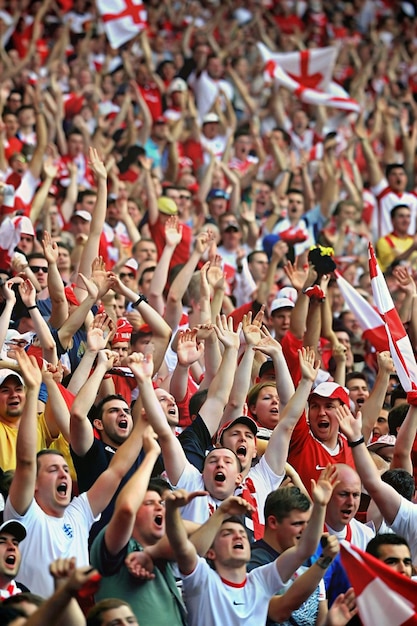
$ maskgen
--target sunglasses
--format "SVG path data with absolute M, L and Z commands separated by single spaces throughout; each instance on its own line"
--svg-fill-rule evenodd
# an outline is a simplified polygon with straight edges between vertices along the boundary
M 41 271 L 41 272 L 46 273 L 48 272 L 48 267 L 40 266 L 29 266 L 32 271 L 32 272 L 37 273 Z
M 189 195 L 179 195 L 179 199 L 184 200 L 182 199 L 191 200 L 191 196 Z
M 128 277 L 133 279 L 135 278 L 135 274 L 133 273 L 120 273 L 119 276 L 122 279 Z

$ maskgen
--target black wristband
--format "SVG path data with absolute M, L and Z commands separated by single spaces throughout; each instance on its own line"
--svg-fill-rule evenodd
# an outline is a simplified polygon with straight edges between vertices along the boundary
M 136 308 L 141 304 L 139 303 L 144 302 L 148 303 L 148 299 L 142 294 L 140 294 L 138 300 L 134 303 L 131 305 L 135 308 Z
M 348 442 L 348 446 L 351 448 L 353 448 L 363 443 L 364 443 L 364 438 L 363 436 L 358 440 L 353 442 L 349 441 Z
M 321 555 L 317 561 L 314 563 L 321 568 L 321 569 L 326 570 L 332 562 L 332 557 Z
M 28 311 L 35 309 L 39 308 L 38 307 L 38 306 L 36 303 L 35 305 L 28 307 L 26 307 Z

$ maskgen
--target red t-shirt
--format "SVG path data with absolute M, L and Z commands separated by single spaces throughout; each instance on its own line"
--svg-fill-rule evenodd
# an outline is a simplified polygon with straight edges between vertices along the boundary
M 170 268 L 171 268 L 178 264 L 182 264 L 187 262 L 190 255 L 192 236 L 192 229 L 187 225 L 183 223 L 182 238 L 179 244 L 177 245 L 170 263 Z M 159 259 L 165 246 L 165 227 L 162 223 L 159 218 L 152 226 L 149 222 L 150 234 L 156 246 Z
M 305 413 L 303 413 L 294 430 L 291 438 L 288 458 L 288 462 L 295 468 L 299 475 L 307 490 L 311 493 L 311 479 L 318 480 L 321 472 L 329 463 L 333 464 L 342 463 L 346 464 L 355 469 L 352 451 L 348 446 L 346 438 L 341 434 L 339 434 L 339 441 L 340 449 L 338 454 L 332 456 L 322 444 L 315 438 L 311 432 L 307 422 Z

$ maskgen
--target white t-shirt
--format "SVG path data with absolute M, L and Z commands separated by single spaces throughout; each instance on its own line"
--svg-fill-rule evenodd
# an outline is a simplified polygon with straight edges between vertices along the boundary
M 256 498 L 259 520 L 260 524 L 264 524 L 264 516 L 263 509 L 266 498 L 270 492 L 278 488 L 284 478 L 284 475 L 276 475 L 269 466 L 264 456 L 262 456 L 259 462 L 253 467 L 250 470 L 247 478 L 251 479 L 255 488 L 255 493 L 252 495 Z M 182 517 L 197 523 L 203 524 L 222 502 L 209 495 L 200 497 L 194 499 L 182 509 Z M 205 488 L 202 474 L 193 465 L 188 463 L 185 468 L 180 478 L 176 487 L 190 491 L 204 490 Z M 235 489 L 234 495 L 240 496 L 244 487 L 245 482 Z M 245 521 L 247 527 L 253 530 L 253 524 L 251 519 L 246 516 Z
M 363 550 L 366 550 L 367 543 L 375 536 L 375 532 L 372 527 L 362 523 L 353 518 L 345 528 L 341 531 L 336 531 L 334 530 L 326 524 L 329 534 L 334 535 L 338 538 L 339 542 L 342 540 L 348 540 L 353 545 L 358 547 Z M 350 540 L 348 537 L 348 525 L 351 533 Z
M 403 497 L 401 497 L 400 507 L 394 520 L 390 527 L 395 533 L 405 538 L 409 545 L 413 562 L 413 564 L 417 564 L 417 505 L 412 502 L 407 500 Z
M 26 586 L 33 592 L 46 598 L 53 594 L 54 590 L 53 579 L 49 572 L 49 564 L 59 557 L 65 558 L 76 557 L 77 567 L 89 565 L 88 544 L 88 536 L 91 525 L 101 517 L 94 517 L 86 493 L 82 493 L 79 497 L 74 498 L 66 509 L 63 517 L 53 517 L 46 514 L 39 506 L 34 499 L 25 515 L 19 515 L 13 508 L 8 498 L 4 512 L 5 521 L 13 519 L 20 521 L 26 529 L 28 535 L 20 544 L 22 559 L 18 577 L 19 581 Z
M 183 588 L 185 604 L 189 613 L 189 626 L 258 626 L 266 623 L 268 607 L 270 598 L 284 586 L 277 570 L 275 562 L 256 568 L 248 573 L 244 583 L 238 585 L 226 582 L 213 570 L 203 558 L 199 557 L 195 570 L 187 576 L 183 576 Z
M 387 179 L 383 178 L 377 186 L 371 188 L 372 193 L 375 195 L 377 202 L 377 207 L 372 216 L 372 231 L 377 233 L 379 237 L 383 237 L 392 232 L 392 224 L 390 212 L 393 207 L 399 204 L 404 204 L 408 206 L 411 212 L 411 219 L 408 233 L 413 236 L 416 231 L 417 207 L 417 198 L 415 192 L 404 192 L 401 194 L 392 191 L 388 184 Z

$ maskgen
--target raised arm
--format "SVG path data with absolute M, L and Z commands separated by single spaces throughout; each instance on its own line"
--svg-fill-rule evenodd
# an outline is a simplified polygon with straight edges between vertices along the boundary
M 182 447 L 176 436 L 173 433 L 156 395 L 152 383 L 153 362 L 150 354 L 144 355 L 139 353 L 135 355 L 135 364 L 134 371 L 143 405 L 146 417 L 146 419 L 157 433 L 162 452 L 165 468 L 169 479 L 172 484 L 177 483 L 188 462 Z
M 255 351 L 259 352 L 272 359 L 274 366 L 276 385 L 279 397 L 281 412 L 293 396 L 295 391 L 293 382 L 280 343 L 273 338 L 266 326 L 262 326 L 262 337 L 260 343 L 255 347 Z
M 283 475 L 288 455 L 289 445 L 292 433 L 296 424 L 303 414 L 311 387 L 316 377 L 318 370 L 318 364 L 315 360 L 315 352 L 310 348 L 302 348 L 299 352 L 300 367 L 302 376 L 295 392 L 283 411 L 277 425 L 272 433 L 265 451 L 265 458 L 268 464 L 277 475 Z
M 325 569 L 316 561 L 302 575 L 297 577 L 295 581 L 283 595 L 276 595 L 269 601 L 268 618 L 275 622 L 282 622 L 288 620 L 291 616 L 292 612 L 299 608 L 305 602 L 318 586 L 325 573 Z M 326 535 L 327 542 L 324 548 L 321 556 L 325 559 L 330 559 L 329 564 L 335 559 L 340 550 L 338 538 L 335 535 Z
M 346 435 L 350 444 L 354 443 L 352 450 L 356 468 L 364 486 L 370 496 L 374 501 L 388 525 L 392 524 L 398 512 L 401 502 L 401 496 L 393 487 L 382 481 L 379 473 L 366 447 L 362 431 L 362 420 L 360 410 L 355 418 L 346 405 L 337 408 L 336 413 L 341 431 Z
M 42 380 L 41 373 L 34 356 L 30 356 L 23 350 L 15 349 L 11 356 L 17 360 L 26 388 L 26 398 L 18 431 L 16 447 L 16 467 L 9 493 L 11 505 L 19 515 L 24 515 L 28 509 L 34 497 L 37 469 L 36 465 L 37 443 L 37 404 L 39 391 Z
M 160 448 L 156 439 L 156 435 L 151 426 L 147 426 L 143 435 L 143 448 L 145 453 L 145 457 L 139 467 L 120 492 L 116 500 L 114 512 L 108 525 L 106 528 L 104 538 L 105 545 L 109 553 L 116 556 L 127 544 L 131 538 L 136 517 L 137 512 L 143 501 L 146 494 L 148 485 L 154 465 L 160 453 Z
M 188 493 L 184 490 L 179 490 L 169 492 L 166 497 L 166 532 L 178 566 L 181 573 L 187 575 L 193 572 L 197 564 L 198 557 L 196 548 L 188 537 L 180 512 L 180 508 L 190 503 L 196 497 L 206 495 L 206 492 L 196 492 Z
M 94 438 L 93 427 L 88 417 L 88 412 L 95 402 L 103 377 L 112 366 L 114 361 L 114 355 L 110 351 L 100 350 L 97 355 L 97 361 L 96 366 L 93 372 L 87 379 L 75 397 L 71 408 L 70 419 L 70 440 L 71 446 L 77 456 L 83 457 L 92 446 Z
M 58 339 L 65 350 L 71 345 L 72 338 L 75 333 L 85 322 L 87 315 L 97 299 L 98 293 L 98 289 L 94 282 L 79 274 L 80 283 L 84 283 L 87 292 L 87 296 L 71 314 L 58 331 Z
M 363 123 L 363 116 L 360 116 L 355 126 L 354 130 L 357 137 L 361 144 L 363 153 L 367 164 L 370 183 L 373 188 L 381 182 L 383 175 L 378 162 L 368 138 L 367 132 Z
M 362 432 L 366 443 L 369 440 L 375 420 L 375 416 L 379 415 L 383 405 L 389 381 L 389 377 L 391 373 L 395 372 L 394 364 L 389 352 L 385 351 L 377 354 L 378 372 L 372 391 L 367 399 L 361 407 L 362 419 Z
M 57 243 L 52 241 L 51 235 L 48 231 L 44 231 L 44 236 L 42 240 L 42 244 L 44 255 L 48 262 L 48 290 L 51 300 L 52 307 L 51 316 L 49 322 L 50 326 L 54 328 L 60 328 L 68 317 L 68 304 L 65 296 L 64 285 L 57 266 L 59 251 Z
M 197 343 L 197 329 L 192 330 L 180 331 L 177 344 L 177 354 L 178 360 L 170 381 L 170 391 L 177 401 L 180 402 L 185 398 L 187 392 L 189 369 L 195 363 L 200 360 L 204 352 L 204 343 Z
M 22 283 L 19 284 L 19 292 L 23 303 L 27 308 L 42 349 L 42 356 L 49 362 L 56 365 L 58 360 L 57 355 L 56 345 L 48 326 L 41 314 L 36 303 L 36 293 L 35 288 L 29 279 L 25 279 Z
M 87 244 L 85 245 L 80 259 L 79 272 L 85 276 L 90 277 L 93 260 L 98 256 L 100 239 L 103 229 L 107 205 L 107 171 L 103 162 L 99 157 L 97 151 L 93 148 L 89 148 L 89 163 L 96 179 L 97 185 L 97 194 L 96 203 L 93 210 L 91 224 Z M 84 287 L 83 283 L 77 280 L 77 287 L 76 294 L 79 300 L 85 296 Z
M 177 246 L 180 242 L 182 238 L 182 225 L 179 223 L 178 216 L 170 216 L 165 225 L 165 245 L 157 264 L 152 278 L 148 297 L 150 304 L 162 317 L 165 313 L 165 303 L 163 294 L 167 281 L 170 263 L 173 255 Z
M 239 324 L 237 331 L 233 332 L 233 319 L 228 319 L 224 316 L 218 316 L 215 328 L 219 341 L 224 345 L 224 351 L 221 364 L 217 373 L 209 386 L 208 391 L 207 399 L 200 409 L 199 413 L 204 421 L 212 437 L 219 427 L 219 422 L 228 401 L 234 378 L 234 373 L 236 369 L 238 351 L 240 342 L 239 337 L 241 328 L 241 324 Z
M 337 466 L 333 465 L 329 465 L 321 474 L 317 483 L 312 479 L 312 487 L 313 507 L 311 516 L 307 526 L 303 533 L 297 545 L 286 550 L 276 559 L 276 565 L 281 578 L 285 583 L 304 561 L 308 558 L 313 555 L 319 543 L 323 531 L 326 509 L 334 488 L 338 482 Z

